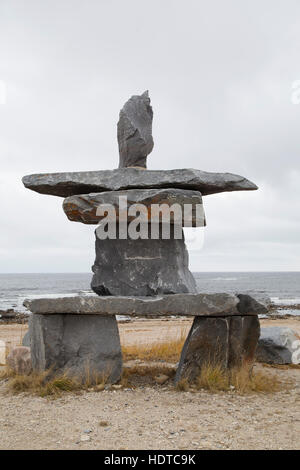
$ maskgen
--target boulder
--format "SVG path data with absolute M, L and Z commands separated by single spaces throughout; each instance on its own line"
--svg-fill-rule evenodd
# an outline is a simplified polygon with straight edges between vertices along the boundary
M 117 130 L 117 136 L 118 140 L 120 161 L 119 162 L 119 168 L 130 167 L 136 167 L 134 166 L 145 168 L 147 167 L 146 161 L 147 155 L 151 153 L 154 144 L 152 134 L 152 129 L 153 111 L 150 102 L 148 91 L 146 91 L 141 95 L 134 95 L 127 101 L 120 112 Z
M 24 176 L 22 180 L 25 187 L 42 194 L 53 195 L 63 197 L 108 191 L 115 191 L 127 189 L 175 188 L 195 190 L 204 195 L 231 191 L 252 190 L 258 189 L 256 185 L 242 176 L 229 173 L 215 173 L 192 169 L 156 170 L 145 170 L 134 168 L 122 168 L 113 170 L 58 173 L 35 174 Z
M 230 317 L 196 317 L 184 345 L 175 378 L 175 384 L 183 379 L 193 382 L 199 375 L 202 367 L 207 364 L 216 365 L 221 365 L 224 369 L 228 369 L 240 366 L 245 363 L 249 364 L 253 363 L 260 329 L 258 318 L 257 316 L 232 316 Z
M 9 309 L 5 310 L 0 310 L 0 314 L 1 318 L 6 320 L 7 319 L 12 319 L 16 317 L 17 316 L 17 312 L 14 311 L 14 309 Z
M 152 316 L 172 316 L 176 315 L 189 316 L 210 316 L 214 317 L 221 316 L 241 316 L 240 310 L 242 310 L 242 315 L 256 315 L 261 312 L 257 309 L 253 310 L 239 309 L 239 298 L 233 294 L 223 293 L 211 294 L 198 293 L 194 294 L 185 294 L 161 295 L 153 297 L 107 296 L 97 296 L 97 295 L 33 299 L 24 301 L 24 306 L 34 314 L 58 315 L 56 314 L 99 315 Z M 265 306 L 261 306 L 262 312 Z
M 32 369 L 31 354 L 30 347 L 20 346 L 12 349 L 7 358 L 7 366 L 17 374 L 20 375 L 29 375 Z
M 272 364 L 300 364 L 300 336 L 290 328 L 286 327 L 261 327 L 261 332 L 256 353 L 256 359 L 260 362 Z
M 188 268 L 188 254 L 182 232 L 182 239 L 161 239 L 106 239 L 102 240 L 98 236 L 98 228 L 95 232 L 96 236 L 96 258 L 92 269 L 94 273 L 91 284 L 92 290 L 99 295 L 126 296 L 154 296 L 160 294 L 193 293 L 197 292 L 195 280 Z
M 169 189 L 136 189 L 121 191 L 113 191 L 70 196 L 63 201 L 63 209 L 69 220 L 80 222 L 87 224 L 97 224 L 107 215 L 103 210 L 102 214 L 96 213 L 99 206 L 109 205 L 114 208 L 116 217 L 113 219 L 119 221 L 120 207 L 120 199 L 127 201 L 127 206 L 125 206 L 125 214 L 128 213 L 128 209 L 131 205 L 142 204 L 146 208 L 145 212 L 147 216 L 148 220 L 159 221 L 157 209 L 157 205 L 165 204 L 167 208 L 177 204 L 179 211 L 177 215 L 176 210 L 170 214 L 170 223 L 179 223 L 183 226 L 198 227 L 205 225 L 205 219 L 202 201 L 201 193 L 197 191 L 168 188 Z M 192 209 L 188 217 L 184 217 L 185 212 L 184 208 L 188 204 Z M 130 223 L 135 217 L 128 214 L 127 219 Z M 124 208 L 122 210 L 124 214 Z
M 32 364 L 33 370 L 40 371 L 51 369 L 53 374 L 65 373 L 83 382 L 88 380 L 95 381 L 97 377 L 104 377 L 110 384 L 120 380 L 122 369 L 122 356 L 117 322 L 114 316 L 78 315 L 45 315 L 33 314 L 30 324 L 30 329 Z

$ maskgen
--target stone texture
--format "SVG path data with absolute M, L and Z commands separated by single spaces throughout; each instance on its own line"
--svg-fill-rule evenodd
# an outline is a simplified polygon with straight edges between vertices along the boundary
M 205 219 L 201 194 L 197 191 L 168 188 L 169 189 L 148 189 L 144 190 L 140 189 L 87 194 L 71 196 L 65 199 L 63 205 L 63 209 L 69 220 L 80 222 L 87 224 L 98 224 L 104 217 L 104 215 L 97 215 L 97 209 L 100 205 L 104 205 L 108 204 L 114 207 L 116 215 L 116 219 L 119 220 L 119 198 L 127 198 L 127 207 L 137 204 L 142 204 L 146 207 L 148 214 L 148 220 L 155 219 L 157 212 L 156 208 L 150 206 L 165 204 L 170 207 L 174 204 L 180 205 L 182 215 L 180 218 L 176 217 L 176 213 L 171 213 L 171 223 L 174 223 L 174 216 L 176 223 L 180 223 L 184 226 L 195 227 L 205 226 Z M 192 204 L 192 211 L 190 217 L 184 219 L 184 204 Z M 135 218 L 128 216 L 128 222 Z M 198 211 L 195 210 L 198 205 Z
M 208 317 L 196 317 L 184 345 L 175 378 L 176 383 L 182 379 L 186 379 L 191 382 L 197 378 L 204 364 L 221 364 L 224 369 L 228 369 L 241 366 L 244 363 L 249 363 L 253 362 L 260 329 L 258 318 L 257 316 L 233 316 L 229 317 L 210 318 Z
M 17 374 L 22 375 L 27 375 L 31 373 L 32 367 L 30 347 L 20 346 L 12 349 L 7 358 L 7 366 Z
M 133 168 L 120 168 L 122 169 L 111 170 L 80 172 L 58 173 L 36 174 L 24 176 L 22 180 L 25 187 L 39 193 L 64 197 L 91 193 L 129 189 L 174 188 L 195 190 L 205 195 L 229 191 L 256 190 L 257 186 L 252 182 L 241 176 L 229 173 L 214 173 L 191 169 L 157 170 L 145 170 Z
M 256 353 L 256 359 L 261 362 L 272 364 L 300 364 L 300 338 L 295 331 L 287 327 L 265 327 L 261 328 L 261 332 Z
M 31 345 L 30 340 L 29 329 L 25 334 L 22 340 L 22 346 L 30 347 Z
M 92 378 L 98 375 L 108 377 L 108 382 L 114 383 L 120 379 L 122 368 L 122 359 L 118 327 L 115 317 L 110 316 L 80 315 L 44 315 L 34 314 L 30 323 L 31 352 L 33 369 L 40 371 L 52 369 L 53 374 L 65 373 L 84 382 L 88 375 Z
M 109 239 L 103 240 L 98 238 L 96 229 L 96 258 L 92 269 L 94 273 L 91 284 L 92 290 L 99 295 L 128 296 L 153 296 L 159 294 L 193 293 L 197 292 L 195 280 L 188 268 L 188 254 L 184 240 L 184 234 L 182 239 L 118 239 Z
M 265 299 L 260 299 L 260 297 L 255 295 L 255 297 L 250 296 L 252 295 L 237 293 L 239 294 L 236 294 L 240 301 L 238 305 L 238 309 L 240 313 L 240 314 L 244 315 L 248 312 L 252 312 L 252 314 L 264 314 L 268 312 L 268 306 L 266 306 L 266 304 Z
M 152 297 L 99 296 L 94 295 L 88 296 L 81 296 L 54 298 L 48 298 L 25 300 L 24 305 L 34 314 L 49 314 L 110 315 L 147 316 L 166 316 L 171 315 L 194 316 L 226 316 L 241 315 L 239 308 L 239 299 L 236 295 L 224 293 L 210 294 L 199 294 L 185 294 L 163 295 Z M 257 309 L 254 311 L 244 309 L 242 315 L 257 315 Z M 263 312 L 264 307 L 261 306 Z
M 268 312 L 272 305 L 272 301 L 270 297 L 264 292 L 260 292 L 248 290 L 249 291 L 240 292 L 239 295 L 246 295 L 251 297 L 256 300 L 261 304 L 265 306 L 266 310 L 266 314 Z
M 30 313 L 28 320 L 28 329 L 24 336 L 22 340 L 22 346 L 31 347 L 30 330 L 30 325 L 32 321 L 32 316 Z
M 153 111 L 150 102 L 148 91 L 146 91 L 141 95 L 134 95 L 127 101 L 120 112 L 117 130 L 117 136 L 118 140 L 120 161 L 119 162 L 119 168 L 130 167 L 147 167 L 146 161 L 147 155 L 151 153 L 154 144 L 152 136 L 152 129 Z

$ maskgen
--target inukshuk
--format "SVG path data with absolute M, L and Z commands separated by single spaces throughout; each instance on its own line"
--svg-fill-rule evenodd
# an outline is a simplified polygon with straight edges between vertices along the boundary
M 33 367 L 40 370 L 50 368 L 54 371 L 67 371 L 85 380 L 87 371 L 96 375 L 105 374 L 108 381 L 115 382 L 121 377 L 122 359 L 116 315 L 155 316 L 175 315 L 194 316 L 194 322 L 183 349 L 175 381 L 182 378 L 195 379 L 203 364 L 208 361 L 216 361 L 226 368 L 234 367 L 253 360 L 259 333 L 258 313 L 265 311 L 263 305 L 246 295 L 198 293 L 195 281 L 188 267 L 188 253 L 185 245 L 182 226 L 196 227 L 205 225 L 204 211 L 195 210 L 202 206 L 202 196 L 229 191 L 254 190 L 258 187 L 244 177 L 228 173 L 212 173 L 190 169 L 166 170 L 146 170 L 147 155 L 153 150 L 152 125 L 153 113 L 147 91 L 139 96 L 132 96 L 121 110 L 118 124 L 119 168 L 114 170 L 29 175 L 22 178 L 25 187 L 42 194 L 64 197 L 63 208 L 69 220 L 89 224 L 97 224 L 96 235 L 96 257 L 93 269 L 92 289 L 98 296 L 81 296 L 57 299 L 41 299 L 24 302 L 33 314 L 30 321 L 30 338 Z M 148 238 L 131 238 L 126 230 L 135 217 L 130 215 L 130 207 L 136 205 L 145 207 Z M 171 226 L 169 237 L 164 235 L 164 219 L 157 219 L 157 205 L 169 208 L 175 204 L 183 211 L 179 215 L 171 212 L 169 222 Z M 115 236 L 111 238 L 102 236 L 109 219 L 108 211 L 98 209 L 109 207 L 114 209 L 115 219 Z M 149 223 L 156 219 L 156 237 L 152 236 Z M 184 218 L 186 206 L 193 209 Z M 119 206 L 126 196 L 126 208 Z

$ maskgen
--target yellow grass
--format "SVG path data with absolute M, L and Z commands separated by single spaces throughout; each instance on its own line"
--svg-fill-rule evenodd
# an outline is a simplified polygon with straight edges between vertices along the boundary
M 267 393 L 275 392 L 288 387 L 288 384 L 282 384 L 278 377 L 274 374 L 264 371 L 253 372 L 252 368 L 248 364 L 244 364 L 242 367 L 229 370 L 224 369 L 220 364 L 211 364 L 207 363 L 202 367 L 199 375 L 193 384 L 196 389 L 205 390 L 215 393 L 215 392 L 226 391 L 234 391 L 241 394 L 256 393 L 262 392 Z M 186 387 L 186 379 L 183 379 L 183 384 L 181 383 L 177 384 L 177 390 L 184 390 Z
M 186 328 L 182 328 L 177 338 L 167 336 L 153 343 L 139 343 L 132 345 L 122 345 L 122 350 L 125 367 L 119 384 L 123 387 L 135 387 L 147 383 L 152 386 L 155 382 L 155 377 L 164 374 L 171 379 L 165 383 L 170 385 L 175 372 L 174 364 L 179 361 L 180 355 L 183 347 L 187 332 Z M 265 370 L 255 372 L 246 364 L 239 369 L 225 370 L 216 360 L 203 366 L 199 375 L 192 384 L 185 378 L 175 385 L 177 390 L 186 391 L 206 390 L 213 393 L 224 391 L 234 391 L 242 394 L 258 392 L 274 392 L 289 386 L 281 383 L 277 375 Z M 101 391 L 105 389 L 109 374 L 98 375 L 92 372 L 87 363 L 86 378 L 84 383 L 76 378 L 70 376 L 66 373 L 55 377 L 49 371 L 41 373 L 32 373 L 28 376 L 17 375 L 8 369 L 0 375 L 0 379 L 7 379 L 8 389 L 15 393 L 28 392 L 42 396 L 60 396 L 62 392 L 79 392 L 83 390 Z M 138 360 L 144 363 L 130 364 L 126 365 L 126 361 Z M 165 361 L 166 365 L 156 364 L 160 361 Z
M 170 338 L 170 340 L 166 334 L 166 337 L 159 340 L 155 342 L 143 343 L 138 343 L 131 345 L 122 344 L 122 352 L 124 361 L 130 361 L 128 360 L 138 359 L 142 361 L 163 361 L 175 363 L 179 361 L 180 356 L 186 337 L 187 332 L 186 328 L 182 328 L 177 338 Z
M 79 379 L 68 374 L 67 372 L 59 375 L 53 375 L 52 371 L 48 370 L 43 372 L 32 372 L 28 375 L 17 374 L 7 367 L 6 370 L 0 373 L 0 379 L 7 379 L 8 390 L 14 393 L 24 393 L 28 392 L 43 397 L 49 396 L 56 397 L 60 396 L 64 392 L 77 392 L 90 389 L 93 385 L 97 391 L 103 390 L 108 376 L 103 374 L 87 373 L 84 382 Z

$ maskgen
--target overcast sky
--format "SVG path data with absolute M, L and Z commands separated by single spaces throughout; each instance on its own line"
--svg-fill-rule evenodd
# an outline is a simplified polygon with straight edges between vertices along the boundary
M 203 197 L 207 219 L 203 248 L 201 242 L 189 241 L 191 269 L 195 271 L 300 270 L 300 104 L 292 104 L 292 84 L 300 78 L 300 0 L 179 0 L 91 0 L 87 1 L 67 0 L 0 0 L 0 196 L 1 218 L 0 243 L 0 272 L 89 272 L 94 260 L 94 227 L 68 221 L 62 210 L 62 198 L 37 194 L 24 188 L 20 180 L 23 175 L 33 173 L 112 169 L 118 167 L 118 151 L 116 131 L 119 110 L 129 97 L 149 89 L 154 115 L 153 127 L 154 149 L 148 158 L 148 169 L 195 168 L 208 171 L 233 172 L 247 177 L 259 186 L 259 191 L 230 193 Z

